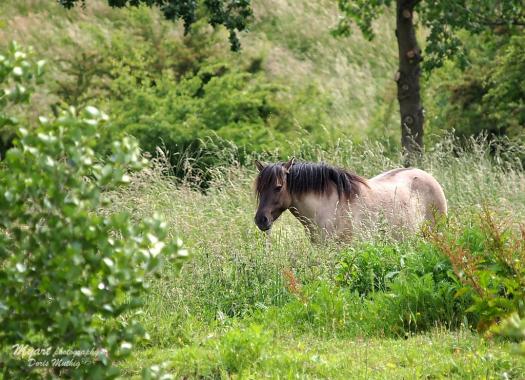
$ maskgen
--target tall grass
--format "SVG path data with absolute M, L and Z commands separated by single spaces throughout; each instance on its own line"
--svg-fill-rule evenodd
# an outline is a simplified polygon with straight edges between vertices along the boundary
M 406 243 L 387 243 L 386 249 L 380 234 L 368 242 L 378 253 L 378 262 L 402 271 L 398 260 L 412 263 L 388 290 L 406 298 L 393 305 L 387 296 L 373 295 L 364 304 L 359 295 L 350 293 L 345 295 L 329 289 L 336 283 L 342 262 L 351 255 L 360 256 L 364 251 L 358 244 L 351 253 L 347 247 L 332 243 L 320 246 L 311 245 L 301 225 L 287 212 L 275 224 L 270 238 L 258 231 L 252 222 L 256 204 L 252 185 L 256 174 L 255 169 L 233 166 L 218 169 L 213 174 L 214 181 L 205 193 L 192 187 L 190 182 L 177 182 L 165 175 L 166 169 L 162 162 L 157 161 L 148 169 L 133 177 L 130 186 L 111 197 L 110 209 L 127 209 L 134 218 L 140 219 L 155 212 L 165 217 L 172 235 L 181 237 L 191 252 L 191 257 L 179 275 L 166 267 L 160 279 L 151 279 L 151 292 L 144 309 L 144 322 L 156 345 L 184 341 L 189 333 L 183 322 L 195 319 L 221 323 L 232 317 L 252 315 L 286 305 L 291 315 L 327 319 L 313 330 L 323 332 L 336 320 L 346 320 L 339 328 L 329 328 L 332 332 L 348 334 L 366 333 L 366 330 L 387 333 L 426 329 L 437 323 L 462 324 L 461 314 L 454 311 L 453 283 L 445 274 L 453 268 L 435 269 L 442 260 L 429 251 L 419 236 Z M 469 149 L 459 152 L 447 141 L 428 152 L 421 166 L 434 175 L 443 186 L 449 203 L 450 217 L 467 225 L 472 222 L 472 214 L 486 205 L 518 219 L 525 215 L 525 175 L 515 164 L 497 164 L 498 157 L 491 156 L 492 149 L 483 142 L 471 142 Z M 368 177 L 398 166 L 399 159 L 385 155 L 386 148 L 378 144 L 339 146 L 330 151 L 309 151 L 305 156 L 318 158 L 349 168 Z M 302 296 L 290 288 L 291 277 L 303 290 L 314 309 L 302 310 Z M 330 309 L 325 302 L 335 305 L 340 299 L 342 309 Z M 389 331 L 386 319 L 397 320 Z M 393 249 L 389 259 L 380 257 Z M 366 322 L 373 313 L 378 319 Z M 431 310 L 435 315 L 421 315 Z M 332 312 L 328 319 L 322 316 Z M 348 326 L 356 323 L 354 330 Z

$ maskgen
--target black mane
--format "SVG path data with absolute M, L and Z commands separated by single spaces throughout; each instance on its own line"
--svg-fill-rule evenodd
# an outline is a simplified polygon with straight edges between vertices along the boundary
M 317 163 L 299 162 L 293 164 L 288 174 L 284 174 L 282 167 L 284 163 L 271 164 L 266 166 L 259 174 L 256 183 L 256 192 L 258 196 L 269 186 L 273 186 L 279 177 L 282 181 L 286 178 L 288 190 L 292 195 L 302 195 L 309 192 L 320 194 L 324 193 L 329 189 L 332 182 L 336 187 L 339 197 L 343 196 L 350 198 L 359 194 L 358 182 L 367 186 L 365 179 L 344 169 L 336 167 L 323 163 Z

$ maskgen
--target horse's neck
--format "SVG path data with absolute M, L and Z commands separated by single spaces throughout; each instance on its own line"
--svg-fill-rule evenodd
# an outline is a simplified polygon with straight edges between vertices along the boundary
M 322 238 L 328 235 L 334 235 L 351 238 L 353 227 L 356 218 L 360 220 L 363 207 L 368 201 L 370 189 L 366 185 L 356 184 L 360 187 L 359 191 L 360 195 L 350 200 L 340 200 L 335 186 L 325 194 L 314 194 L 316 193 L 305 194 L 300 197 L 292 197 L 292 206 L 290 210 L 295 217 L 303 223 L 310 231 Z
M 338 194 L 335 187 L 323 194 L 311 193 L 302 194 L 300 197 L 292 196 L 292 203 L 290 210 L 294 216 L 298 219 L 305 225 L 309 227 L 316 226 L 322 228 L 332 228 L 338 215 L 338 209 L 341 209 Z

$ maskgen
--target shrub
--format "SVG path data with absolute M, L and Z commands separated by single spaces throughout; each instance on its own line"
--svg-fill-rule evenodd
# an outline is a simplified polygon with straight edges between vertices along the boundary
M 35 61 L 32 56 L 31 51 L 27 52 L 22 50 L 14 41 L 7 50 L 0 54 L 0 159 L 3 159 L 8 148 L 12 147 L 12 141 L 15 136 L 16 126 L 19 122 L 17 105 L 26 104 L 29 102 L 32 91 L 35 85 L 41 78 L 43 73 L 44 61 Z
M 344 252 L 340 260 L 337 278 L 339 284 L 358 294 L 365 299 L 366 307 L 370 314 L 369 319 L 371 330 L 382 331 L 387 334 L 402 335 L 408 332 L 427 330 L 437 324 L 444 324 L 450 327 L 457 327 L 463 320 L 466 300 L 453 297 L 460 285 L 453 275 L 450 263 L 435 247 L 423 241 L 416 241 L 399 244 L 387 243 L 361 244 Z
M 139 84 L 136 78 L 141 76 L 141 71 L 132 71 L 125 67 L 115 71 L 116 78 L 112 84 L 113 92 L 120 94 L 119 98 L 108 101 L 104 106 L 119 116 L 115 121 L 118 129 L 137 137 L 142 148 L 154 155 L 159 146 L 168 152 L 176 175 L 183 176 L 193 171 L 205 182 L 210 179 L 207 171 L 210 167 L 238 162 L 245 163 L 250 160 L 253 152 L 279 153 L 283 155 L 291 154 L 299 138 L 315 131 L 324 122 L 326 115 L 320 111 L 320 94 L 312 87 L 306 88 L 293 97 L 287 95 L 287 87 L 270 83 L 262 72 L 250 72 L 238 66 L 220 61 L 213 61 L 202 65 L 197 72 L 178 79 L 169 71 L 153 77 L 145 74 Z M 319 141 L 325 138 L 324 131 L 316 137 Z
M 407 274 L 403 273 L 389 284 L 389 291 L 375 293 L 369 297 L 368 309 L 374 317 L 372 325 L 375 332 L 382 332 L 388 335 L 403 336 L 409 333 L 425 331 L 437 326 L 445 326 L 451 328 L 456 328 L 464 321 L 464 302 L 456 300 L 455 295 L 457 288 L 451 281 L 436 281 L 432 274 L 417 275 L 413 273 Z
M 479 330 L 486 330 L 499 322 L 513 313 L 518 313 L 519 317 L 525 315 L 525 247 L 525 226 L 516 227 L 510 220 L 496 219 L 495 214 L 486 208 L 479 216 L 472 226 L 465 227 L 456 225 L 440 233 L 434 231 L 430 236 L 434 244 L 450 259 L 454 272 L 464 286 L 457 294 L 469 294 L 472 298 L 472 306 L 467 310 L 479 319 L 477 326 Z
M 452 268 L 448 259 L 432 245 L 422 240 L 416 240 L 402 243 L 390 243 L 386 242 L 366 243 L 349 248 L 343 251 L 339 260 L 337 279 L 338 283 L 352 291 L 357 291 L 362 297 L 378 291 L 389 291 L 396 278 L 402 275 L 410 275 L 423 276 L 430 274 L 436 282 L 446 282 L 453 283 L 454 279 L 450 276 Z
M 360 295 L 365 296 L 373 292 L 386 290 L 386 282 L 396 276 L 405 265 L 404 255 L 396 245 L 382 244 L 364 244 L 360 246 L 348 248 L 341 256 L 338 266 L 338 272 L 336 278 L 339 284 L 359 293 Z
M 118 372 L 112 365 L 114 361 L 128 354 L 133 343 L 142 333 L 142 329 L 127 312 L 138 306 L 139 296 L 144 288 L 144 276 L 158 267 L 162 252 L 177 253 L 178 245 L 164 243 L 166 232 L 164 224 L 156 219 L 147 220 L 132 226 L 126 213 L 104 215 L 99 211 L 105 200 L 104 191 L 127 181 L 127 171 L 143 167 L 145 162 L 135 141 L 128 138 L 113 143 L 112 154 L 103 161 L 93 153 L 107 127 L 107 116 L 90 106 L 79 117 L 73 108 L 52 122 L 42 117 L 38 126 L 33 126 L 25 119 L 23 124 L 12 115 L 28 113 L 27 104 L 36 81 L 42 78 L 43 61 L 35 62 L 30 54 L 23 52 L 14 42 L 5 54 L 0 56 L 0 127 L 10 126 L 19 136 L 2 163 L 0 181 L 0 340 L 2 348 L 0 355 L 3 376 L 38 377 L 54 375 L 112 377 Z M 56 353 L 58 349 L 91 351 L 87 357 Z M 57 363 L 71 358 L 73 366 Z M 34 360 L 43 362 L 43 366 L 28 365 Z
M 103 190 L 127 182 L 127 170 L 140 168 L 144 163 L 136 143 L 130 139 L 114 142 L 112 155 L 104 162 L 95 157 L 93 148 L 97 143 L 97 130 L 104 127 L 105 115 L 93 108 L 89 108 L 78 117 L 72 110 L 53 121 L 41 120 L 42 124 L 31 131 L 20 127 L 20 138 L 7 153 L 0 181 L 0 337 L 2 349 L 3 374 L 21 378 L 47 376 L 52 371 L 59 376 L 113 378 L 118 372 L 112 364 L 129 353 L 135 340 L 144 333 L 128 312 L 140 304 L 140 296 L 145 287 L 144 277 L 159 266 L 161 254 L 175 254 L 178 246 L 165 243 L 167 231 L 164 224 L 155 218 L 133 225 L 125 213 L 106 215 L 97 212 L 104 203 Z M 52 356 L 57 348 L 94 351 L 90 357 Z M 52 348 L 51 352 L 39 355 L 12 352 L 13 345 L 35 348 Z M 69 358 L 82 364 L 72 367 L 56 365 L 51 360 Z M 30 359 L 49 362 L 45 369 L 27 365 Z
M 166 22 L 156 10 L 145 7 L 137 7 L 119 11 L 110 9 L 95 11 L 90 20 L 78 19 L 81 12 L 70 12 L 66 15 L 69 22 L 73 21 L 75 28 L 82 36 L 76 33 L 71 33 L 71 28 L 64 25 L 63 20 L 55 19 L 48 25 L 63 30 L 63 34 L 59 39 L 54 32 L 46 42 L 47 46 L 39 45 L 39 49 L 46 51 L 60 49 L 48 54 L 53 55 L 58 70 L 52 73 L 53 80 L 46 83 L 50 92 L 58 97 L 57 101 L 80 108 L 104 98 L 119 99 L 127 95 L 121 91 L 112 82 L 124 74 L 135 81 L 139 85 L 161 76 L 164 71 L 172 73 L 177 79 L 186 74 L 197 72 L 204 61 L 210 57 L 226 51 L 219 46 L 220 32 L 214 30 L 202 19 L 191 26 L 192 32 L 186 35 L 171 22 Z M 61 12 L 61 9 L 53 9 L 52 4 L 47 11 L 51 13 Z

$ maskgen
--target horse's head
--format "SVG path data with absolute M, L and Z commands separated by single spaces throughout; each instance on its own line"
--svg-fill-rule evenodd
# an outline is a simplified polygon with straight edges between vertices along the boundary
M 265 231 L 269 230 L 276 219 L 286 210 L 291 206 L 292 200 L 291 196 L 288 190 L 287 181 L 287 175 L 294 162 L 294 158 L 285 163 L 265 165 L 256 160 L 255 163 L 259 171 L 259 174 L 256 181 L 256 190 L 258 201 L 258 208 L 255 217 L 255 223 L 261 231 Z

